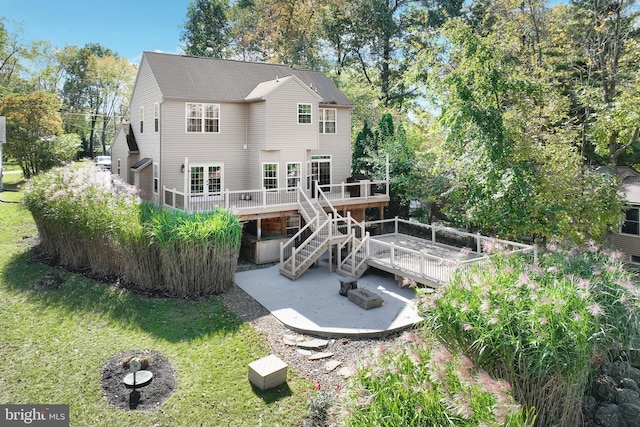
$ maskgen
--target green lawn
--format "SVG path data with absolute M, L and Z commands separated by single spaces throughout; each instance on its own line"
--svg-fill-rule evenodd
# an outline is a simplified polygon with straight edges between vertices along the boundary
M 31 245 L 37 233 L 29 213 L 17 203 L 0 203 L 0 403 L 47 404 L 70 403 L 71 426 L 209 426 L 220 425 L 243 426 L 299 426 L 307 412 L 303 390 L 310 388 L 309 382 L 289 370 L 287 385 L 265 392 L 256 391 L 247 381 L 248 363 L 269 354 L 268 346 L 258 333 L 225 308 L 220 299 L 214 298 L 196 301 L 146 298 L 32 261 Z M 172 361 L 177 375 L 177 390 L 156 412 L 124 411 L 111 406 L 101 394 L 100 373 L 103 363 L 118 353 L 135 349 L 148 349 L 162 352 Z M 62 275 L 65 281 L 57 290 L 38 286 L 43 275 L 52 272 Z M 20 194 L 7 191 L 0 193 L 0 200 L 17 200 Z M 5 188 L 16 187 L 17 180 L 5 183 Z

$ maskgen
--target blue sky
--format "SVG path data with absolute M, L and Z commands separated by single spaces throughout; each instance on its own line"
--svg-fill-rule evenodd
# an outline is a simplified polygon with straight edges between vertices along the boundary
M 142 51 L 157 51 L 171 53 L 182 53 L 180 46 L 180 35 L 190 0 L 112 0 L 97 2 L 82 0 L 1 0 L 0 17 L 4 17 L 9 31 L 14 34 L 16 27 L 12 21 L 17 21 L 24 29 L 20 39 L 26 43 L 36 40 L 48 40 L 53 46 L 61 48 L 68 44 L 81 47 L 88 43 L 98 43 L 116 52 L 133 63 L 138 65 Z

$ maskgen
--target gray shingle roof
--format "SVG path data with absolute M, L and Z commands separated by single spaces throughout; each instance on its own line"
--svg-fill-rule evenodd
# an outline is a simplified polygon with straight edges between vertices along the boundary
M 147 61 L 165 98 L 242 102 L 260 83 L 291 75 L 295 75 L 303 82 L 312 86 L 323 99 L 322 104 L 333 104 L 343 106 L 353 106 L 352 102 L 338 89 L 334 83 L 321 72 L 295 69 L 285 65 L 227 60 L 213 58 L 149 52 L 143 52 L 143 61 Z
M 145 168 L 150 165 L 153 161 L 153 159 L 151 158 L 146 157 L 133 164 L 130 168 L 130 169 L 137 172 Z

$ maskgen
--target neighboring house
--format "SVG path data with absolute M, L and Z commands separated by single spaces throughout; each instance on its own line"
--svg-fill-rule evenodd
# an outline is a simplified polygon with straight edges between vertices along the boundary
M 640 266 L 640 173 L 628 167 L 617 167 L 617 175 L 622 182 L 620 190 L 626 199 L 625 213 L 626 217 L 619 234 L 614 234 L 611 239 L 612 247 L 621 251 L 628 255 L 628 261 L 633 264 Z
M 351 183 L 351 101 L 321 72 L 293 69 L 288 66 L 146 52 L 142 56 L 130 104 L 131 123 L 123 124 L 112 145 L 112 171 L 125 181 L 138 187 L 143 198 L 170 207 L 188 210 L 203 210 L 217 206 L 231 209 L 245 225 L 243 251 L 255 262 L 269 262 L 281 259 L 280 242 L 295 234 L 307 223 L 314 221 L 319 224 L 318 213 L 311 206 L 304 212 L 303 205 L 307 198 L 317 207 L 336 215 L 351 216 L 359 222 L 365 218 L 365 209 L 378 208 L 380 212 L 388 203 L 388 181 Z M 316 184 L 323 190 L 317 193 Z

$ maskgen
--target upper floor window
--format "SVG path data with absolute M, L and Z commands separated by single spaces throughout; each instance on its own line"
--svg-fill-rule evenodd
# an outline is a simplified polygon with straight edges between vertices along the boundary
M 143 133 L 144 129 L 144 108 L 142 105 L 139 110 L 139 117 L 140 129 L 140 133 Z
M 121 159 L 117 159 L 117 174 L 120 175 L 121 173 Z
M 219 133 L 220 108 L 219 104 L 186 103 L 186 131 L 189 133 Z
M 313 105 L 309 104 L 304 103 L 306 104 L 298 104 L 298 123 L 301 124 L 311 124 L 312 122 L 312 106 Z
M 155 132 L 158 132 L 159 130 L 159 103 L 155 103 L 154 106 L 154 126 Z
M 321 108 L 319 111 L 319 116 L 318 120 L 319 126 L 319 132 L 322 134 L 336 134 L 336 109 L 327 109 Z
M 627 207 L 625 211 L 626 218 L 624 223 L 621 228 L 621 233 L 635 235 L 640 235 L 640 207 Z
M 263 163 L 263 187 L 267 189 L 278 189 L 278 163 Z

